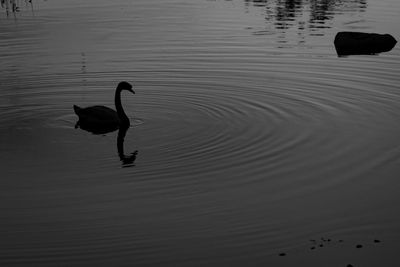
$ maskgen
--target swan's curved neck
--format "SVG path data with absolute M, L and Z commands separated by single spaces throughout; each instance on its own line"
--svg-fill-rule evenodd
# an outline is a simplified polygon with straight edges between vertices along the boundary
M 121 122 L 121 124 L 125 125 L 129 125 L 130 123 L 128 118 L 123 109 L 121 101 L 121 89 L 117 88 L 115 94 L 115 105 L 118 116 Z

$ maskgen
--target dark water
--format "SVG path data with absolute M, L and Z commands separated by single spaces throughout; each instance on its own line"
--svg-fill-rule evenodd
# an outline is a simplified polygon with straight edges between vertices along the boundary
M 400 72 L 400 51 L 397 45 L 391 52 L 374 55 L 338 57 L 332 42 L 337 31 L 355 31 L 389 33 L 400 40 L 399 18 L 400 2 L 396 0 L 267 1 L 215 0 L 58 1 L 18 1 L 19 13 L 0 11 L 0 265 L 57 266 L 61 265 L 106 266 L 343 266 L 397 266 L 400 262 L 396 253 L 400 248 L 399 182 L 400 164 Z M 134 84 L 136 95 L 123 94 L 123 104 L 132 124 L 119 148 L 117 144 L 118 132 L 98 136 L 74 128 L 77 118 L 72 109 L 73 104 L 84 106 L 103 104 L 113 107 L 114 88 L 121 79 Z M 121 145 L 126 158 L 137 151 L 136 159 L 120 161 Z

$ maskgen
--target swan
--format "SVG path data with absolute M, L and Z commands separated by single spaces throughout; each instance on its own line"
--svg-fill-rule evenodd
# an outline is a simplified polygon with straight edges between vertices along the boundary
M 123 81 L 118 84 L 118 85 L 115 91 L 115 105 L 116 111 L 110 108 L 103 106 L 98 105 L 84 108 L 74 105 L 73 106 L 74 111 L 79 118 L 76 127 L 95 133 L 101 134 L 116 130 L 120 127 L 129 127 L 130 123 L 129 119 L 125 113 L 121 103 L 121 93 L 124 89 L 134 94 L 135 94 L 130 83 Z

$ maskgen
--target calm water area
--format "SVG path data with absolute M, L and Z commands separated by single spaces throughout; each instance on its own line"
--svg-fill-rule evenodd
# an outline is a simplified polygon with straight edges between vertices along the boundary
M 400 0 L 114 0 L 47 0 L 19 1 L 17 13 L 0 7 L 0 266 L 349 266 L 400 266 L 400 179 L 400 49 L 398 44 L 390 51 L 374 55 L 337 56 L 333 42 L 336 32 L 343 31 L 388 33 L 400 41 Z M 117 132 L 96 135 L 74 127 L 78 119 L 72 108 L 74 104 L 84 107 L 101 104 L 114 108 L 114 91 L 119 81 L 130 81 L 136 93 L 122 92 L 122 103 L 132 125 L 124 135 Z

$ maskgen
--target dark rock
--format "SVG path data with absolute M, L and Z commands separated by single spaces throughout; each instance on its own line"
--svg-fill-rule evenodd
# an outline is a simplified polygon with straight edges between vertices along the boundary
M 286 253 L 280 253 L 279 256 L 286 256 Z
M 389 34 L 366 33 L 358 32 L 340 32 L 336 35 L 334 43 L 338 56 L 354 55 L 358 55 L 375 54 L 390 51 L 395 46 L 397 42 L 394 37 Z
M 359 244 L 355 247 L 358 248 L 362 248 L 363 246 Z
M 376 240 L 375 238 L 374 243 L 380 243 L 381 241 L 377 239 Z

